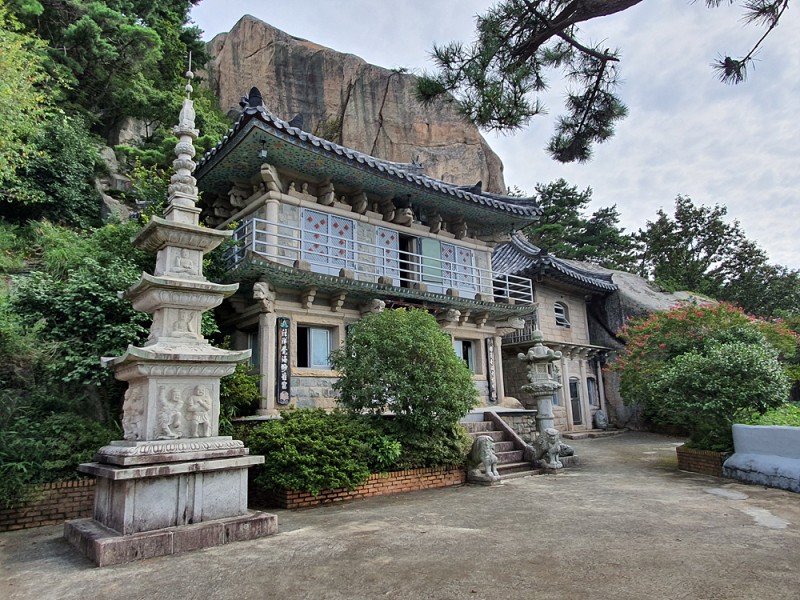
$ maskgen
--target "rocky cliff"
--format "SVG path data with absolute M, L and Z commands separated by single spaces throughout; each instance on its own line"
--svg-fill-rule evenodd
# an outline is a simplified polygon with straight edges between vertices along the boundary
M 505 193 L 502 163 L 474 126 L 465 122 L 450 103 L 444 102 L 424 107 L 414 98 L 415 76 L 368 64 L 357 56 L 341 53 L 289 35 L 247 14 L 227 33 L 218 35 L 208 44 L 212 58 L 208 67 L 208 83 L 217 96 L 224 111 L 239 109 L 238 100 L 253 86 L 259 87 L 268 110 L 287 121 L 299 112 L 304 118 L 303 129 L 340 144 L 384 159 L 399 162 L 421 161 L 427 175 L 461 185 L 471 185 L 481 180 L 485 191 Z

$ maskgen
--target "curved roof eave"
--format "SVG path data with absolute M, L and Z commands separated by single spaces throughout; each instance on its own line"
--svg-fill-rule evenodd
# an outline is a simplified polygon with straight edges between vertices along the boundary
M 433 191 L 468 204 L 478 205 L 496 212 L 505 213 L 513 217 L 522 224 L 535 221 L 543 212 L 533 198 L 518 198 L 486 193 L 475 193 L 419 173 L 415 165 L 386 161 L 331 142 L 290 125 L 267 110 L 262 104 L 256 107 L 246 106 L 240 118 L 226 136 L 198 162 L 196 176 L 198 180 L 203 178 L 215 164 L 234 148 L 241 137 L 251 129 L 246 126 L 255 119 L 261 125 L 260 129 L 268 133 L 273 133 L 282 140 L 312 152 L 339 161 L 345 161 L 355 168 L 372 171 L 427 192 Z
M 513 236 L 511 241 L 495 248 L 492 257 L 492 264 L 495 271 L 514 275 L 531 277 L 539 275 L 552 278 L 574 286 L 607 293 L 617 290 L 618 286 L 614 283 L 611 274 L 595 273 L 573 267 L 560 259 L 543 251 L 528 241 L 520 232 Z

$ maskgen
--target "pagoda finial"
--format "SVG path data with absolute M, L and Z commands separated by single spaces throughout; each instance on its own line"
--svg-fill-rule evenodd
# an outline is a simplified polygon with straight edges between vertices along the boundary
M 177 158 L 172 162 L 175 172 L 170 179 L 169 192 L 169 207 L 165 215 L 168 220 L 174 220 L 197 225 L 197 214 L 198 210 L 194 205 L 198 198 L 198 191 L 195 178 L 191 176 L 197 164 L 193 160 L 196 153 L 193 143 L 199 135 L 199 131 L 195 127 L 195 111 L 191 97 L 193 89 L 191 81 L 194 77 L 191 67 L 191 53 L 189 53 L 188 64 L 188 69 L 186 73 L 187 82 L 185 86 L 186 96 L 183 100 L 179 116 L 179 124 L 172 130 L 179 139 L 174 149 Z
M 185 91 L 187 92 L 187 99 L 191 99 L 191 94 L 193 90 L 191 83 L 194 77 L 194 73 L 192 71 L 192 54 L 189 50 L 188 61 L 188 69 L 184 76 L 187 78 L 187 83 L 185 87 Z

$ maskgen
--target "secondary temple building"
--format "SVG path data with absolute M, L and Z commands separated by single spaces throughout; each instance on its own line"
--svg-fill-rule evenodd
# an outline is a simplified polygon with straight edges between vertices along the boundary
M 242 101 L 243 113 L 229 134 L 200 162 L 196 173 L 205 223 L 219 229 L 234 229 L 234 241 L 226 256 L 229 281 L 240 283 L 239 291 L 225 303 L 222 326 L 232 334 L 234 348 L 252 350 L 252 366 L 262 377 L 260 414 L 273 414 L 283 406 L 331 408 L 336 400 L 331 386 L 338 376 L 328 364 L 328 353 L 343 342 L 348 326 L 368 313 L 404 307 L 421 307 L 435 315 L 443 330 L 452 337 L 454 349 L 470 367 L 482 404 L 500 404 L 507 395 L 503 373 L 501 337 L 522 328 L 536 309 L 531 279 L 493 268 L 492 249 L 515 231 L 535 221 L 542 211 L 533 200 L 484 193 L 479 186 L 462 187 L 425 176 L 421 165 L 389 162 L 334 144 L 302 130 L 301 120 L 283 121 L 267 111 L 256 87 Z
M 618 289 L 610 273 L 600 273 L 584 269 L 568 261 L 556 257 L 530 243 L 523 234 L 517 233 L 509 243 L 496 247 L 492 259 L 496 271 L 524 277 L 531 281 L 535 300 L 539 306 L 536 314 L 526 317 L 525 327 L 505 336 L 503 340 L 503 351 L 506 394 L 520 399 L 525 393 L 521 388 L 527 383 L 525 365 L 517 359 L 517 353 L 526 351 L 532 344 L 533 331 L 538 329 L 544 334 L 544 345 L 563 354 L 556 366 L 556 373 L 563 387 L 553 395 L 553 410 L 556 428 L 563 432 L 588 430 L 592 428 L 594 416 L 601 408 L 608 414 L 601 364 L 611 348 L 594 343 L 589 324 L 606 321 L 605 315 L 590 315 L 590 308 Z

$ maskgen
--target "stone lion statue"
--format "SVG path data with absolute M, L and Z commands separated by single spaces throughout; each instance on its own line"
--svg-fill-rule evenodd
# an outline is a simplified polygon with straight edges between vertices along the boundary
M 554 428 L 546 428 L 544 432 L 537 437 L 535 444 L 537 460 L 544 468 L 555 469 L 564 467 L 559 458 L 561 444 L 559 431 Z
M 482 481 L 491 482 L 500 480 L 500 475 L 497 469 L 497 465 L 498 461 L 494 451 L 494 442 L 490 436 L 484 435 L 476 437 L 471 450 L 469 460 L 469 479 L 472 481 Z M 481 464 L 483 467 L 483 474 L 480 470 Z

